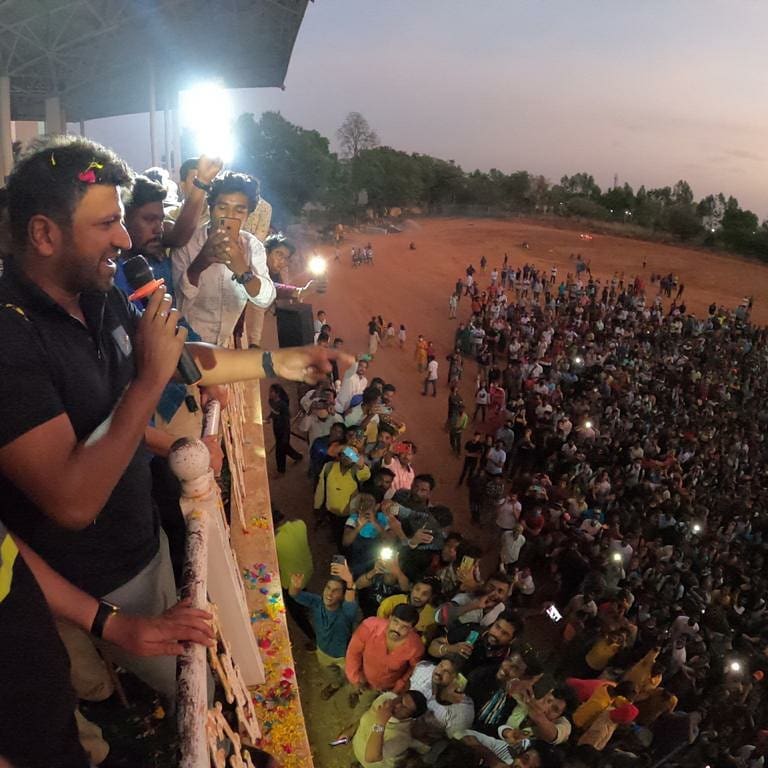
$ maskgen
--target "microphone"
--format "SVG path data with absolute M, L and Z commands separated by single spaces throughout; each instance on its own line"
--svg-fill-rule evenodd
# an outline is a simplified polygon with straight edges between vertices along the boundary
M 158 288 L 164 285 L 164 280 L 155 278 L 151 267 L 143 256 L 139 255 L 128 258 L 123 264 L 124 275 L 133 292 L 128 297 L 129 301 L 145 300 Z M 183 381 L 187 384 L 193 384 L 201 379 L 201 372 L 185 346 L 181 353 L 177 369 Z

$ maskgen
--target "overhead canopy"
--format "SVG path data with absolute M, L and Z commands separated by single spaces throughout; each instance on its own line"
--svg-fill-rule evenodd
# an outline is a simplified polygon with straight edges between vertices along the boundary
M 45 98 L 57 95 L 69 122 L 148 111 L 150 105 L 149 84 L 154 71 L 157 109 L 174 108 L 177 91 L 202 80 L 219 79 L 229 88 L 282 87 L 296 37 L 309 0 L 0 0 L 0 74 L 10 75 L 12 120 L 43 120 Z

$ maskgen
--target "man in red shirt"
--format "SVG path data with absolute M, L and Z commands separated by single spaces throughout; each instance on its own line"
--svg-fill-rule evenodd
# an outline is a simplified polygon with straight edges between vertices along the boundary
M 424 653 L 424 645 L 414 628 L 419 620 L 419 611 L 410 604 L 397 605 L 389 619 L 373 617 L 364 620 L 353 634 L 346 653 L 346 675 L 353 689 L 350 695 L 350 706 L 355 707 L 358 703 L 361 693 L 367 689 L 374 691 L 393 691 L 398 694 L 408 689 L 408 683 L 413 669 Z

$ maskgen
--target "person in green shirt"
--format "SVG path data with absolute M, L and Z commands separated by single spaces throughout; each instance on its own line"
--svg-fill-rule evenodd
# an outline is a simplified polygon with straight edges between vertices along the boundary
M 461 444 L 462 434 L 470 422 L 463 403 L 457 405 L 455 413 L 451 417 L 449 426 L 451 430 L 449 431 L 451 448 L 457 457 L 461 454 Z
M 307 614 L 306 608 L 293 599 L 288 588 L 293 574 L 303 574 L 302 590 L 311 578 L 314 570 L 312 555 L 308 542 L 306 523 L 302 519 L 289 520 L 278 509 L 272 509 L 272 515 L 279 572 L 285 608 L 308 639 L 307 650 L 314 650 L 316 642 L 315 632 Z

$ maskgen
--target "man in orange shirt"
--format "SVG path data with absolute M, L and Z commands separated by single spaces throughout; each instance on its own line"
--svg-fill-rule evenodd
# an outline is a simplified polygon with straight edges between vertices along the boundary
M 350 695 L 350 706 L 356 707 L 363 691 L 393 691 L 398 694 L 408 689 L 408 683 L 413 669 L 424 653 L 424 644 L 414 629 L 419 620 L 419 612 L 412 604 L 397 605 L 388 619 L 373 617 L 364 620 L 353 634 L 346 653 L 346 675 L 353 689 Z

